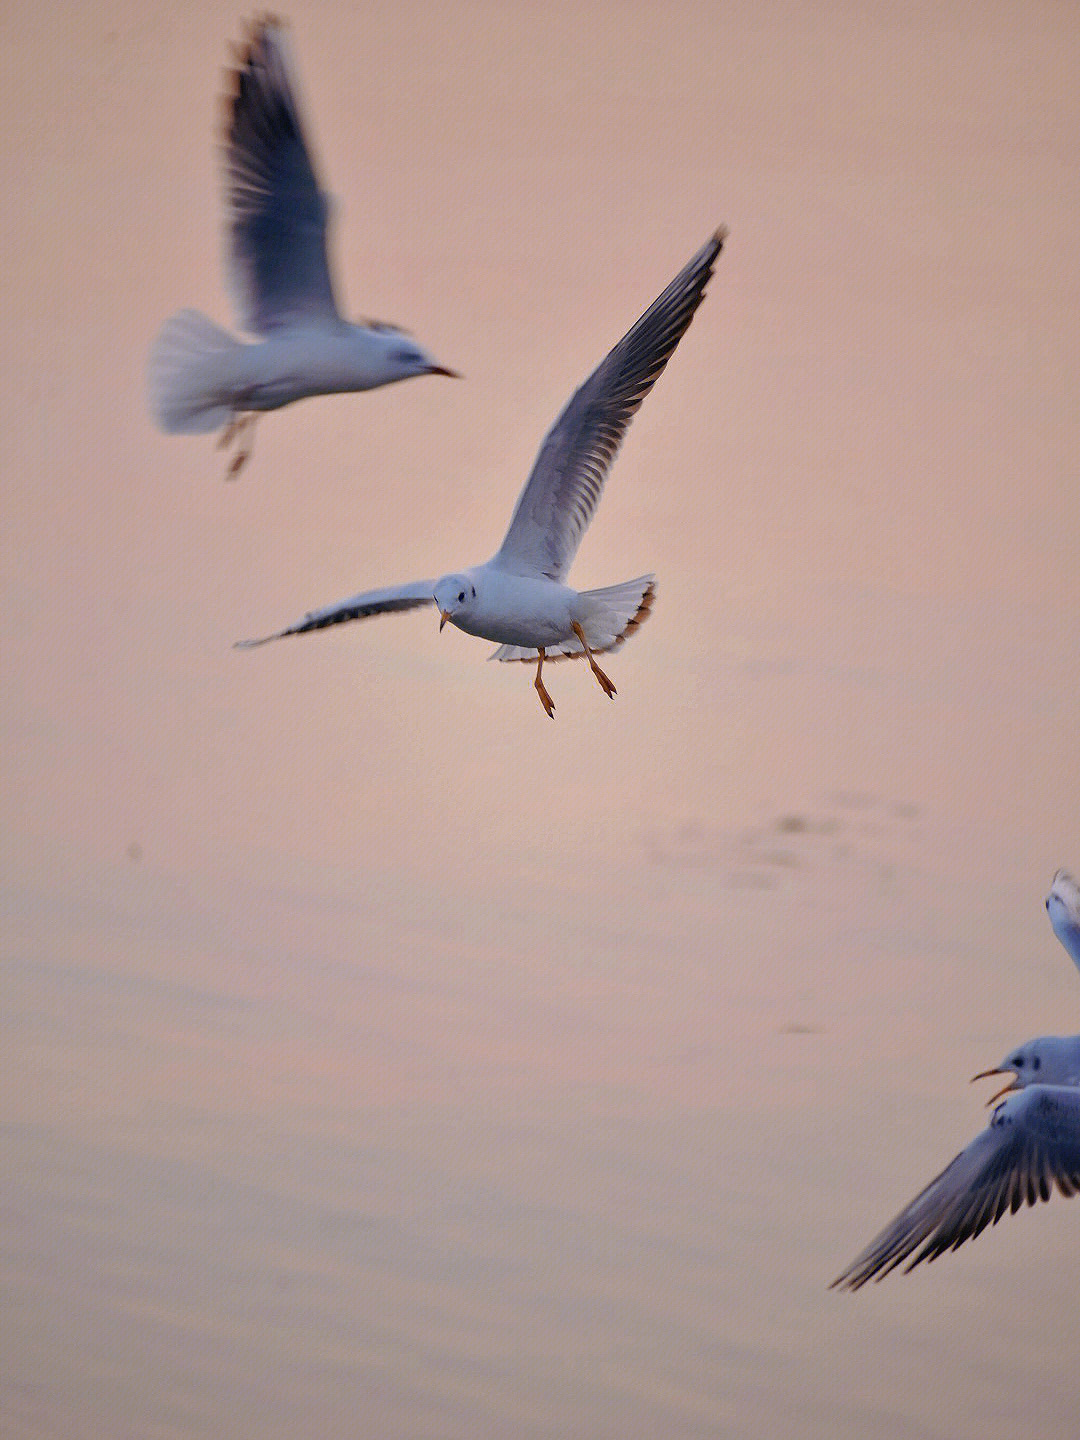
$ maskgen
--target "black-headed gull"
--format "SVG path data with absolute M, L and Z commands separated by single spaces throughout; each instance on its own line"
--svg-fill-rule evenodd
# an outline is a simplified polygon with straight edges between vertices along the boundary
M 440 629 L 448 621 L 463 631 L 500 644 L 492 659 L 537 663 L 534 685 L 545 711 L 552 717 L 554 706 L 541 678 L 544 661 L 585 656 L 602 690 L 613 697 L 616 689 L 594 658 L 622 643 L 647 617 L 654 597 L 654 578 L 649 574 L 611 587 L 581 592 L 564 583 L 585 530 L 595 512 L 609 470 L 630 421 L 669 360 L 703 298 L 726 234 L 721 228 L 702 247 L 573 396 L 546 437 L 520 497 L 502 546 L 490 561 L 431 580 L 366 592 L 307 614 L 302 620 L 262 639 L 239 642 L 242 648 L 371 615 L 435 605 L 441 614 Z
M 833 1283 L 832 1288 L 856 1290 L 872 1279 L 879 1280 L 907 1259 L 906 1271 L 964 1243 L 1009 1212 L 1050 1199 L 1055 1187 L 1066 1197 L 1080 1192 L 1080 1035 L 1039 1037 L 1013 1050 L 999 1065 L 973 1078 L 1008 1074 L 1012 1079 L 989 1103 L 1008 1095 L 995 1109 L 988 1126 L 870 1244 Z M 1045 904 L 1055 932 L 1080 969 L 1080 888 L 1066 870 L 1057 871 Z
M 352 324 L 340 315 L 328 264 L 326 235 L 329 204 L 308 152 L 292 81 L 284 26 L 272 18 L 255 21 L 238 56 L 225 109 L 224 144 L 227 185 L 227 267 L 241 328 L 260 339 L 246 344 L 194 309 L 183 310 L 166 322 L 152 346 L 148 369 L 150 408 L 156 422 L 166 433 L 204 433 L 222 429 L 221 446 L 238 445 L 228 473 L 235 476 L 248 456 L 255 415 L 313 395 L 362 391 L 423 374 L 454 375 L 398 327 L 371 322 Z

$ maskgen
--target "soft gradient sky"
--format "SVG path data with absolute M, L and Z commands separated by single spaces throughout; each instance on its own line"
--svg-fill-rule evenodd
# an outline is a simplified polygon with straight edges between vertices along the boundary
M 209 438 L 162 438 L 146 418 L 142 368 L 160 321 L 188 303 L 226 321 L 215 109 L 239 15 L 208 4 L 23 7 L 7 19 L 1 131 L 10 202 L 3 218 L 4 529 L 4 1124 L 0 1165 L 0 1427 L 6 1437 L 581 1436 L 1011 1437 L 1020 1429 L 1063 1434 L 1077 1413 L 1075 1263 L 1080 1207 L 1055 1202 L 919 1273 L 850 1298 L 825 1284 L 984 1121 L 966 1078 L 1033 1034 L 1078 1028 L 1076 976 L 1045 924 L 1041 901 L 1058 864 L 1080 869 L 1078 276 L 1080 19 L 1073 4 L 675 4 L 310 5 L 289 11 L 309 133 L 339 205 L 333 248 L 350 309 L 403 323 L 467 378 L 310 402 L 259 422 L 253 461 L 234 485 Z M 573 575 L 583 587 L 657 571 L 654 615 L 608 667 L 620 695 L 608 704 L 582 666 L 553 667 L 554 724 L 540 710 L 524 667 L 486 665 L 487 647 L 422 615 L 388 618 L 239 655 L 229 647 L 345 594 L 482 560 L 497 546 L 542 435 L 569 394 L 720 221 L 732 228 L 706 303 L 633 426 Z

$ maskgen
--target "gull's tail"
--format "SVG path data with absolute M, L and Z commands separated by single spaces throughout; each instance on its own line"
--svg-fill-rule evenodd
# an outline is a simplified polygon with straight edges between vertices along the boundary
M 232 419 L 236 407 L 232 395 L 235 379 L 237 353 L 245 348 L 242 343 L 198 311 L 186 308 L 165 322 L 151 348 L 147 371 L 149 406 L 153 419 L 165 433 L 206 433 L 221 428 Z
M 644 621 L 651 611 L 656 591 L 654 575 L 647 575 L 613 586 L 582 592 L 579 597 L 582 627 L 591 650 L 596 654 L 611 651 L 624 642 Z M 538 649 L 503 644 L 489 658 L 501 661 L 536 662 Z M 551 661 L 567 658 L 580 658 L 584 652 L 579 640 L 573 636 L 564 643 L 545 649 L 545 659 Z

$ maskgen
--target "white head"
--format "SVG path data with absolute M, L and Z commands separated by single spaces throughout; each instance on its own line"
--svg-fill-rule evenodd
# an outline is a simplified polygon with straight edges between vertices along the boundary
M 999 1066 L 976 1075 L 973 1080 L 1007 1074 L 1011 1076 L 1010 1082 L 986 1103 L 993 1104 L 1005 1094 L 1036 1084 L 1074 1086 L 1080 1081 L 1080 1036 L 1065 1037 L 1043 1036 L 1032 1040 L 1012 1050 Z
M 404 379 L 427 374 L 446 376 L 452 378 L 461 378 L 459 373 L 440 364 L 408 334 L 389 326 L 375 325 L 361 328 L 369 335 L 374 330 L 382 345 L 383 356 L 388 370 L 395 379 Z
M 1051 888 L 1045 902 L 1048 915 L 1055 934 L 1080 969 L 1080 887 L 1070 874 L 1062 868 L 1055 873 Z
M 440 613 L 440 631 L 448 621 L 457 624 L 475 604 L 477 591 L 473 578 L 464 574 L 453 574 L 443 577 L 435 584 L 433 596 Z

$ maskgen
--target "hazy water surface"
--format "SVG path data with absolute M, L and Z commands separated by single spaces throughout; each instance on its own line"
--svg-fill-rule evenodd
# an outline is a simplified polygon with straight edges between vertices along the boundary
M 25 9 L 10 25 L 3 136 L 12 205 L 5 219 L 4 670 L 5 849 L 0 1172 L 0 1427 L 5 1437 L 583 1437 L 1003 1437 L 1070 1434 L 1080 1402 L 1076 1267 L 1080 1204 L 1042 1206 L 912 1277 L 838 1297 L 826 1283 L 985 1120 L 968 1077 L 1032 1034 L 1078 1029 L 1080 989 L 1041 909 L 1055 867 L 1080 868 L 1077 266 L 1079 21 L 1072 5 L 815 6 L 767 5 L 310 6 L 291 16 L 309 127 L 339 205 L 334 244 L 351 309 L 401 321 L 468 378 L 304 404 L 260 422 L 250 469 L 231 486 L 210 440 L 160 438 L 144 416 L 142 364 L 157 324 L 185 303 L 225 320 L 213 110 L 233 20 L 211 5 Z M 573 576 L 583 587 L 657 570 L 656 612 L 609 666 L 620 696 L 608 704 L 582 666 L 552 667 L 555 723 L 542 714 L 523 667 L 485 665 L 483 644 L 410 615 L 236 655 L 229 644 L 359 588 L 443 572 L 494 550 L 541 436 L 571 390 L 721 220 L 733 231 L 704 307 L 632 430 Z

